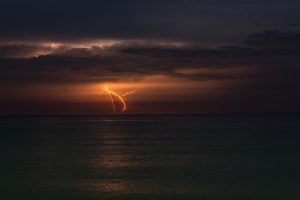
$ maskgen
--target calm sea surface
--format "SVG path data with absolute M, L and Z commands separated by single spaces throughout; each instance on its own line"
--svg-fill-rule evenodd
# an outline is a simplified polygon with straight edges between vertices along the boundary
M 0 127 L 0 200 L 7 200 L 22 199 L 27 200 L 48 200 L 73 199 L 77 200 L 116 199 L 162 200 L 175 199 L 251 199 L 255 200 L 276 199 L 300 199 L 300 116 L 178 116 L 150 117 L 124 116 L 116 117 L 108 116 L 106 117 L 71 117 L 27 118 L 1 118 Z

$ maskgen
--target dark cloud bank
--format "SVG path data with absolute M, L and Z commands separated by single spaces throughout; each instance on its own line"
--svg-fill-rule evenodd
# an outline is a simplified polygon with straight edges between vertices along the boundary
M 300 33 L 294 33 L 270 31 L 266 31 L 261 33 L 253 34 L 247 37 L 244 44 L 236 46 L 225 46 L 218 48 L 211 49 L 192 46 L 185 46 L 181 47 L 161 45 L 146 45 L 126 43 L 105 47 L 92 46 L 87 48 L 75 48 L 61 47 L 51 52 L 47 55 L 27 58 L 32 52 L 47 50 L 46 46 L 22 45 L 0 46 L 0 62 L 1 78 L 0 82 L 14 82 L 18 83 L 27 82 L 81 82 L 104 81 L 119 79 L 126 76 L 166 74 L 172 76 L 182 76 L 182 78 L 201 80 L 206 79 L 222 79 L 243 78 L 230 73 L 226 74 L 226 71 L 220 69 L 236 69 L 240 68 L 250 72 L 245 74 L 251 76 L 260 76 L 267 75 L 271 78 L 280 78 L 285 79 L 284 75 L 295 74 L 299 71 Z M 210 69 L 211 73 L 202 73 L 200 72 L 195 75 L 180 74 L 175 71 L 180 68 Z M 292 77 L 287 77 L 287 84 Z M 223 73 L 216 74 L 219 71 L 223 71 Z
M 300 2 L 297 0 L 225 0 L 184 0 L 130 0 L 126 1 L 122 0 L 28 0 L 2 0 L 0 3 L 0 21 L 1 27 L 0 38 L 8 40 L 23 39 L 46 40 L 58 40 L 58 41 L 100 38 L 125 39 L 150 39 L 173 40 L 187 41 L 200 44 L 225 43 L 236 39 L 248 33 L 260 31 L 263 29 L 276 29 L 299 23 L 300 18 L 299 14 L 300 8 Z

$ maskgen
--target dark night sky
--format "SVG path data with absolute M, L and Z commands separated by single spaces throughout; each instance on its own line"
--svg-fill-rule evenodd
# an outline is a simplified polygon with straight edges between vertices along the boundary
M 0 115 L 23 114 L 98 114 L 111 113 L 111 108 L 103 95 L 102 87 L 106 82 L 115 90 L 122 92 L 133 90 L 138 91 L 127 98 L 128 114 L 175 114 L 230 113 L 300 113 L 300 79 L 300 0 L 184 0 L 130 0 L 126 1 L 122 0 L 62 0 L 58 1 L 42 0 L 2 0 L 0 4 Z

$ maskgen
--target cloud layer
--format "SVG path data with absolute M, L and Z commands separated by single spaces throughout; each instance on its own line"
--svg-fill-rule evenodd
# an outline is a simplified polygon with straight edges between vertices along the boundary
M 94 46 L 78 48 L 74 47 L 62 46 L 54 48 L 44 46 L 26 45 L 22 45 L 0 46 L 0 64 L 1 78 L 0 82 L 14 82 L 18 83 L 27 82 L 77 82 L 110 81 L 126 78 L 135 78 L 140 76 L 155 75 L 160 75 L 162 74 L 196 80 L 217 79 L 231 79 L 251 77 L 271 73 L 280 75 L 298 72 L 298 65 L 300 49 L 299 40 L 300 34 L 296 33 L 269 31 L 254 34 L 247 37 L 245 43 L 237 46 L 225 46 L 218 48 L 211 49 L 192 46 L 175 46 L 123 43 L 104 47 Z M 176 70 L 181 68 L 204 69 L 192 74 L 178 73 Z M 238 71 L 244 70 L 244 73 L 234 73 L 234 69 Z M 44 52 L 42 56 L 34 55 L 38 52 Z
M 156 0 L 132 0 L 128 1 L 118 0 L 46 0 L 41 1 L 37 0 L 3 0 L 0 4 L 0 21 L 1 27 L 0 40 L 12 40 L 29 39 L 55 41 L 97 39 L 101 38 L 124 39 L 149 39 L 164 40 L 186 41 L 203 45 L 216 45 L 236 41 L 247 34 L 267 29 L 280 29 L 295 28 L 300 19 L 299 13 L 300 9 L 300 2 L 296 0 L 288 0 L 284 1 L 278 0 L 244 0 L 243 2 L 235 0 L 207 0 L 203 1 L 187 0 L 166 0 L 162 1 Z

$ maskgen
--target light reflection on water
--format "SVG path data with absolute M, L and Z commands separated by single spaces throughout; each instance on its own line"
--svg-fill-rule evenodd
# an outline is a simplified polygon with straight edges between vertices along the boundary
M 139 186 L 130 181 L 118 180 L 100 180 L 96 181 L 90 181 L 86 183 L 81 184 L 80 187 L 82 190 L 95 193 L 110 195 L 111 194 L 115 195 L 126 194 L 134 192 L 136 193 L 138 192 L 142 192 L 142 189 L 139 188 Z M 138 191 L 134 191 L 137 190 L 138 188 Z
M 128 122 L 128 120 L 101 120 L 101 122 L 105 122 L 105 126 L 103 126 L 103 129 L 97 140 L 99 143 L 97 147 L 97 152 L 95 156 L 96 159 L 92 159 L 90 164 L 94 166 L 96 171 L 101 173 L 105 172 L 105 174 L 111 178 L 107 179 L 102 179 L 94 180 L 84 183 L 79 187 L 84 190 L 100 193 L 110 194 L 114 194 L 129 193 L 133 188 L 137 188 L 138 186 L 128 179 L 122 179 L 114 178 L 114 171 L 119 170 L 123 168 L 129 168 L 137 165 L 139 163 L 133 163 L 130 158 L 131 158 L 131 151 L 124 151 L 124 141 L 129 140 L 130 134 L 119 134 L 123 132 L 112 124 L 109 122 Z

